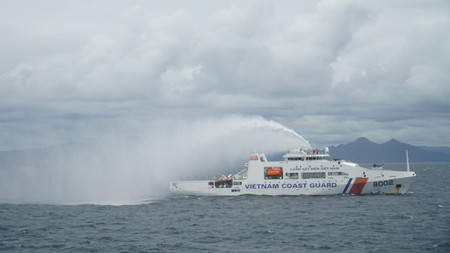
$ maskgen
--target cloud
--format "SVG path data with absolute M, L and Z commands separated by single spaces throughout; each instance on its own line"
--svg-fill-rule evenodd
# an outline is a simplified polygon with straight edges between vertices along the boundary
M 448 54 L 448 39 L 446 35 L 441 39 L 437 39 L 449 25 L 448 18 L 444 18 L 436 3 L 434 7 L 422 12 L 417 6 L 407 6 L 411 8 L 399 8 L 399 6 L 378 10 L 377 18 L 372 22 L 354 34 L 354 39 L 336 61 L 331 64 L 335 72 L 333 82 L 336 88 L 345 91 L 353 88 L 361 95 L 371 93 L 369 101 L 389 103 L 394 106 L 405 104 L 409 106 L 420 105 L 431 98 L 441 100 L 438 94 L 448 95 L 449 90 L 445 84 L 448 77 L 445 70 L 446 65 L 436 53 Z
M 82 3 L 74 1 L 63 5 L 47 2 L 40 4 L 37 13 L 20 9 L 17 1 L 6 2 L 2 15 L 6 20 L 0 30 L 9 39 L 1 41 L 0 54 L 7 56 L 0 64 L 0 128 L 4 134 L 1 149 L 24 148 L 24 144 L 32 146 L 46 145 L 101 133 L 104 128 L 132 133 L 142 123 L 235 114 L 258 115 L 284 123 L 322 146 L 349 141 L 355 136 L 390 139 L 394 137 L 415 144 L 447 144 L 450 140 L 422 133 L 424 123 L 437 134 L 447 133 L 450 87 L 448 83 L 449 47 L 447 31 L 450 25 L 446 1 L 433 1 L 425 6 L 419 2 L 318 1 L 305 3 L 264 1 L 200 3 L 195 1 L 168 3 L 153 1 L 145 2 L 97 1 L 89 9 Z M 20 140 L 22 135 L 33 136 L 38 132 L 52 141 L 37 137 L 34 142 Z

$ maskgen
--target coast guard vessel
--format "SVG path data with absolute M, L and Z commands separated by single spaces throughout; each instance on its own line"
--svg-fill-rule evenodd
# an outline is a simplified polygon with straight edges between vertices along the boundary
M 400 171 L 384 170 L 379 168 L 373 169 L 364 168 L 356 164 L 339 159 L 329 160 L 329 152 L 327 147 L 325 150 L 308 149 L 295 149 L 284 155 L 284 161 L 267 161 L 265 154 L 252 154 L 244 170 L 236 174 L 211 180 L 189 181 L 170 181 L 170 193 L 188 195 L 231 196 L 247 194 L 258 195 L 304 195 L 365 194 L 379 193 L 392 194 L 404 194 L 417 175 L 410 171 L 408 155 L 406 150 L 406 171 Z

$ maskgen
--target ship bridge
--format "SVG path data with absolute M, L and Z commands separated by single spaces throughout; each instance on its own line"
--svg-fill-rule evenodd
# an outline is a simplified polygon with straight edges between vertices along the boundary
M 292 160 L 299 161 L 320 160 L 328 160 L 329 156 L 329 150 L 330 149 L 326 148 L 324 150 L 314 149 L 294 149 L 292 150 L 288 153 L 283 156 L 284 160 L 287 161 L 294 161 Z

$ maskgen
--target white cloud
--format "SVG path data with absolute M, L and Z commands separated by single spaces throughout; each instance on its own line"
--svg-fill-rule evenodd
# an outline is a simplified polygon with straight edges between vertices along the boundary
M 196 88 L 195 80 L 195 76 L 201 74 L 202 66 L 198 65 L 199 66 L 194 66 L 190 67 L 186 66 L 181 69 L 174 69 L 170 68 L 161 75 L 161 94 L 169 97 L 173 95 L 177 96 L 178 95 L 183 95 L 188 93 Z
M 46 145 L 78 138 L 85 130 L 93 136 L 107 128 L 118 132 L 117 126 L 125 132 L 133 132 L 138 122 L 159 121 L 238 113 L 262 116 L 279 121 L 314 139 L 312 143 L 329 144 L 335 141 L 344 142 L 363 135 L 375 138 L 404 136 L 404 142 L 425 143 L 428 138 L 443 146 L 450 140 L 421 134 L 425 124 L 437 134 L 448 133 L 444 118 L 450 118 L 448 97 L 450 93 L 448 70 L 450 55 L 449 36 L 445 31 L 449 30 L 448 5 L 447 1 L 433 1 L 424 5 L 420 2 L 371 2 L 347 1 L 287 2 L 218 2 L 203 4 L 198 2 L 118 1 L 96 1 L 89 8 L 77 1 L 60 4 L 42 1 L 35 12 L 19 8 L 21 1 L 7 1 L 0 12 L 2 21 L 0 32 L 8 37 L 0 43 L 0 77 L 0 127 L 4 134 L 1 149 Z M 42 136 L 53 136 L 49 142 L 37 137 L 35 143 L 19 140 L 21 135 L 34 136 L 37 132 Z M 39 126 L 32 129 L 31 121 Z

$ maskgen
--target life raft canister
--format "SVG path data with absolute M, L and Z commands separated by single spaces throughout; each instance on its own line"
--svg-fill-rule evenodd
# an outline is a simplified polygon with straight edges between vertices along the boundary
M 266 175 L 269 176 L 281 176 L 282 174 L 282 172 L 280 168 L 269 168 L 267 171 Z

